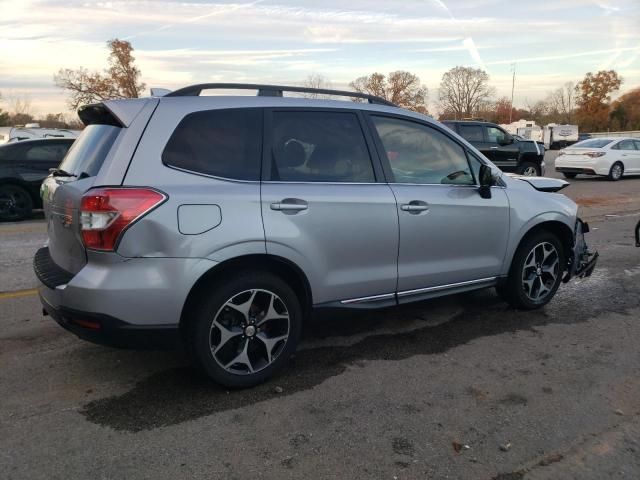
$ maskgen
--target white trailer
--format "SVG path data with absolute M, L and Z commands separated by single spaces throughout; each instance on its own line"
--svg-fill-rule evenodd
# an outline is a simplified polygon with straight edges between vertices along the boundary
M 536 125 L 532 126 L 521 127 L 517 129 L 517 134 L 523 138 L 537 142 L 541 142 L 543 139 L 543 129 L 539 126 Z
M 2 144 L 24 140 L 38 139 L 43 138 L 76 138 L 80 135 L 80 130 L 46 128 L 42 128 L 36 123 L 34 124 L 26 124 L 25 126 L 7 127 L 0 127 L 0 144 Z
M 559 149 L 575 143 L 578 141 L 579 130 L 577 125 L 573 125 L 565 124 L 561 125 L 552 123 L 544 127 L 544 144 L 547 149 Z

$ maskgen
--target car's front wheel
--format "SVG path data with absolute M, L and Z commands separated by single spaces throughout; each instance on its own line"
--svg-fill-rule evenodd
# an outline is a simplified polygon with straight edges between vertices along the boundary
M 503 284 L 498 287 L 498 293 L 511 305 L 520 309 L 535 309 L 546 305 L 554 296 L 561 282 L 565 264 L 565 256 L 562 245 L 557 236 L 550 232 L 540 231 L 526 238 L 518 248 L 514 256 L 508 277 Z
M 524 176 L 541 176 L 541 170 L 540 166 L 533 162 L 527 161 L 521 164 L 517 169 L 517 173 Z
M 209 285 L 210 290 L 203 293 L 188 327 L 187 340 L 194 360 L 213 380 L 227 387 L 236 388 L 250 387 L 263 382 L 284 366 L 297 347 L 301 333 L 302 311 L 299 300 L 293 290 L 277 276 L 264 272 L 245 272 L 223 282 L 215 282 Z

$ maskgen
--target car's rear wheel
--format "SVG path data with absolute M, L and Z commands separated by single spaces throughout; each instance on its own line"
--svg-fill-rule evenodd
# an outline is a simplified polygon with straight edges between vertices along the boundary
M 557 236 L 550 232 L 540 231 L 526 238 L 518 248 L 514 256 L 508 277 L 504 283 L 498 287 L 498 292 L 503 299 L 513 306 L 520 309 L 535 309 L 546 305 L 554 296 L 561 282 L 565 263 L 565 256 L 562 245 Z
M 236 388 L 249 387 L 263 382 L 284 366 L 297 347 L 301 333 L 302 313 L 300 302 L 292 289 L 277 276 L 264 272 L 246 272 L 223 282 L 211 283 L 195 309 L 193 318 L 188 326 L 187 339 L 194 360 L 213 380 L 227 387 Z
M 563 176 L 568 179 L 574 179 L 577 175 L 578 174 L 574 173 L 563 172 Z
M 533 162 L 526 161 L 521 164 L 518 168 L 517 173 L 524 176 L 541 176 L 541 170 L 540 166 Z
M 621 179 L 624 173 L 624 167 L 622 163 L 620 162 L 616 162 L 611 166 L 608 177 L 611 181 L 617 181 Z
M 29 217 L 32 213 L 33 203 L 29 193 L 21 187 L 16 185 L 0 185 L 0 221 L 18 221 Z

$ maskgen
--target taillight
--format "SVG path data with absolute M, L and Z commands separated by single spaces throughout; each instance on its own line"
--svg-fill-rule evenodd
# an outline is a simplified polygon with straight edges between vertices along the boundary
M 90 190 L 83 195 L 81 202 L 80 221 L 82 239 L 86 248 L 105 251 L 113 251 L 120 236 L 131 224 L 164 201 L 166 196 L 158 191 L 147 188 L 98 188 Z
M 584 154 L 592 158 L 595 158 L 604 156 L 606 152 L 588 152 Z

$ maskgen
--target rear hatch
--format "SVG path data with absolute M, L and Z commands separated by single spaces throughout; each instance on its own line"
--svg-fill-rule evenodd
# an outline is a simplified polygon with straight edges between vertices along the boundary
M 87 126 L 72 146 L 58 168 L 49 175 L 42 184 L 41 192 L 49 239 L 48 245 L 51 258 L 56 265 L 72 274 L 76 273 L 87 263 L 87 254 L 80 235 L 79 209 L 83 194 L 94 185 L 98 173 L 118 137 L 126 130 L 118 119 L 102 104 L 86 106 L 78 112 L 80 117 Z

